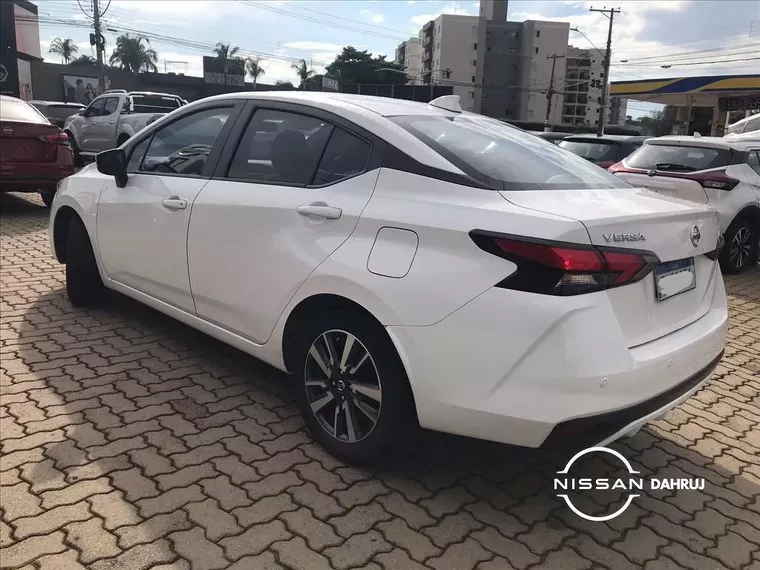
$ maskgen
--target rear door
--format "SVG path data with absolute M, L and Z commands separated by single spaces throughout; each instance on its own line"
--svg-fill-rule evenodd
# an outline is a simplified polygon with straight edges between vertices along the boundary
M 22 101 L 8 98 L 4 98 L 0 107 L 0 164 L 2 164 L 2 174 L 8 176 L 15 174 L 20 175 L 19 165 L 33 163 L 48 163 L 55 162 L 59 146 L 53 142 L 45 142 L 45 137 L 55 135 L 58 131 L 37 109 Z M 32 177 L 32 171 L 25 174 Z
M 240 123 L 240 131 L 231 135 L 229 145 L 215 175 L 194 201 L 188 237 L 188 259 L 192 293 L 199 316 L 258 343 L 266 342 L 286 305 L 312 271 L 350 236 L 375 187 L 382 155 L 382 143 L 353 126 L 312 108 L 283 104 L 269 104 L 264 108 L 255 109 L 250 120 Z

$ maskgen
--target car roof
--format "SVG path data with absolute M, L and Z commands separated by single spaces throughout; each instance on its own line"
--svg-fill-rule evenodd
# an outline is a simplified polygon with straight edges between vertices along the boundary
M 600 137 L 592 134 L 587 134 L 585 135 L 571 135 L 562 140 L 581 142 L 624 142 L 635 143 L 644 142 L 651 137 L 636 135 L 604 135 Z
M 36 104 L 53 105 L 64 106 L 81 107 L 85 107 L 82 104 L 73 102 L 48 101 L 48 100 L 31 100 L 27 103 Z

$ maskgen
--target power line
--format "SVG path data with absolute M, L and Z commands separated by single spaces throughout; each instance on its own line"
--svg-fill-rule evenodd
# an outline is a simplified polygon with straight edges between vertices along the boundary
M 335 18 L 340 20 L 352 22 L 365 26 L 389 31 L 394 32 L 401 34 L 405 33 L 404 31 L 374 24 L 371 24 L 352 19 L 341 17 L 343 16 L 335 16 L 315 10 L 294 4 L 288 6 L 294 8 L 305 11 L 311 12 L 322 16 Z
M 760 42 L 758 43 L 752 43 L 733 46 L 727 46 L 720 48 L 716 48 L 677 53 L 670 55 L 663 55 L 621 60 L 616 64 L 625 64 L 658 59 L 677 58 L 685 57 L 688 59 L 692 59 L 695 54 L 700 54 L 719 51 L 730 51 L 748 48 L 752 51 L 756 49 L 760 49 Z M 739 54 L 718 54 L 721 55 L 741 55 Z
M 760 57 L 753 57 L 751 58 L 744 58 L 724 60 L 703 61 L 687 62 L 675 62 L 671 64 L 667 64 L 663 62 L 658 62 L 647 64 L 631 64 L 632 66 L 653 67 L 659 67 L 666 68 L 686 66 L 719 64 L 748 61 L 760 60 Z

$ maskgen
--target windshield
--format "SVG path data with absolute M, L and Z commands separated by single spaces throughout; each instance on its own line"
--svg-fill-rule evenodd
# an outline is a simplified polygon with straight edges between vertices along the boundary
M 625 159 L 626 166 L 633 168 L 675 171 L 695 171 L 727 166 L 731 159 L 731 152 L 727 149 L 721 149 L 705 147 L 677 145 L 651 144 L 645 144 Z
M 133 108 L 133 112 L 138 113 L 168 113 L 182 106 L 179 99 L 172 97 L 159 96 L 141 95 L 132 95 Z
M 624 181 L 589 162 L 538 137 L 500 122 L 477 115 L 468 115 L 454 117 L 434 116 L 398 116 L 389 118 L 426 144 L 471 177 L 497 190 L 535 190 L 623 188 L 630 187 Z
M 621 148 L 619 144 L 605 141 L 582 141 L 564 140 L 559 142 L 559 146 L 568 150 L 581 157 L 593 162 L 611 161 L 617 162 L 621 156 Z

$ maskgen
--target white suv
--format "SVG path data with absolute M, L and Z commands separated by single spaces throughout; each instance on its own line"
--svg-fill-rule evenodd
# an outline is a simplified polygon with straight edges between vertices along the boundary
M 643 146 L 617 164 L 610 167 L 609 171 L 634 185 L 713 207 L 719 214 L 720 229 L 725 238 L 725 246 L 719 256 L 724 273 L 736 273 L 751 265 L 757 259 L 760 234 L 760 138 L 728 137 L 706 137 L 668 136 L 646 141 Z
M 213 97 L 184 106 L 146 128 L 121 147 L 99 154 L 96 162 L 62 182 L 51 210 L 51 239 L 57 260 L 66 263 L 67 293 L 75 306 L 96 303 L 106 287 L 135 298 L 292 374 L 301 410 L 314 437 L 333 453 L 350 461 L 367 461 L 407 439 L 415 426 L 526 446 L 583 446 L 620 438 L 689 397 L 707 381 L 722 355 L 728 318 L 725 290 L 716 258 L 720 236 L 714 210 L 633 187 L 589 162 L 535 136 L 495 120 L 462 111 L 454 95 L 427 104 L 367 96 L 303 92 L 247 92 Z

